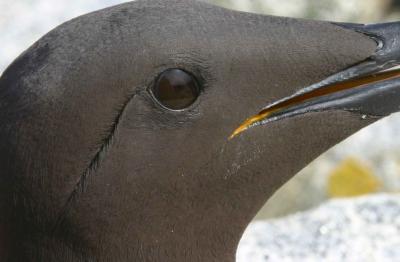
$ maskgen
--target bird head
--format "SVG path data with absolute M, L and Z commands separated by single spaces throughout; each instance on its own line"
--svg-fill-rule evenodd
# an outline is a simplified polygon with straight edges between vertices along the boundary
M 399 24 L 370 25 L 340 24 L 236 12 L 196 1 L 151 0 L 127 3 L 78 17 L 58 27 L 43 37 L 13 62 L 0 78 L 0 141 L 2 232 L 3 253 L 13 258 L 47 260 L 65 258 L 116 261 L 127 261 L 134 257 L 138 261 L 224 261 L 233 259 L 242 232 L 263 203 L 284 183 L 316 157 L 354 132 L 382 117 L 399 110 L 400 94 L 396 71 L 378 73 L 400 62 L 396 56 Z

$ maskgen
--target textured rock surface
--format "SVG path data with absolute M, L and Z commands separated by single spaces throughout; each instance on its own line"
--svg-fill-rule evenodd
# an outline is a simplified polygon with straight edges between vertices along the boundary
M 315 209 L 283 218 L 271 220 L 264 222 L 256 222 L 251 224 L 246 231 L 241 241 L 237 255 L 237 262 L 292 261 L 349 261 L 353 262 L 362 261 L 400 261 L 400 195 L 385 195 L 381 194 L 357 198 L 332 200 Z

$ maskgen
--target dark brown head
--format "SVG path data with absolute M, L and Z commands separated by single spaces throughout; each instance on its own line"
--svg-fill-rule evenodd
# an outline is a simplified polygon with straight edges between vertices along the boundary
M 359 25 L 340 25 L 329 23 L 235 12 L 196 1 L 150 0 L 129 3 L 106 9 L 77 18 L 51 31 L 20 56 L 4 73 L 0 80 L 0 192 L 2 256 L 9 261 L 232 261 L 242 232 L 258 210 L 273 192 L 314 158 L 341 140 L 380 117 L 398 110 L 400 95 L 394 80 L 368 81 L 357 87 L 351 79 L 376 72 L 383 63 L 379 62 L 381 46 L 381 29 L 373 34 L 371 28 Z M 263 115 L 244 128 L 264 123 L 263 127 L 252 128 L 229 140 L 231 133 L 247 118 L 266 106 L 274 108 L 272 114 Z M 354 86 L 344 89 L 331 87 L 344 79 L 350 79 Z

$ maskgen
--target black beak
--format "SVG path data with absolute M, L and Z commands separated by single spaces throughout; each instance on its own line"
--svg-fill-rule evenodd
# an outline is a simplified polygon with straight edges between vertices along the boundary
M 248 119 L 238 128 L 234 132 L 231 137 L 232 138 L 247 129 L 255 126 L 262 125 L 285 118 L 291 117 L 312 112 L 317 112 L 331 110 L 342 110 L 349 111 L 360 114 L 364 117 L 375 117 L 379 118 L 395 112 L 400 111 L 400 69 L 393 69 L 400 64 L 400 22 L 393 23 L 375 24 L 370 25 L 334 23 L 336 25 L 365 34 L 373 39 L 377 42 L 377 49 L 375 53 L 366 60 L 331 76 L 317 83 L 302 89 L 290 96 L 286 97 L 271 104 L 262 109 L 258 114 Z

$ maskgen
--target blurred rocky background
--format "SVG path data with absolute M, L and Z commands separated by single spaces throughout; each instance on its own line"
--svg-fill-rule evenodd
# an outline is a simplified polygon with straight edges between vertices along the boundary
M 247 229 L 239 245 L 237 256 L 237 262 L 264 262 L 269 261 L 284 262 L 295 261 L 318 262 L 322 261 L 341 262 L 345 261 L 352 262 L 391 262 L 400 261 L 400 196 L 390 194 L 380 194 L 378 195 L 368 195 L 351 199 L 347 198 L 332 199 L 312 210 L 297 213 L 283 218 L 264 221 L 255 221 Z
M 400 1 L 396 0 L 287 0 L 283 1 L 279 0 L 209 0 L 209 1 L 221 6 L 238 10 L 251 12 L 262 13 L 273 15 L 286 16 L 304 18 L 335 21 L 368 23 L 394 19 L 400 10 Z
M 238 261 L 309 261 L 319 261 L 325 258 L 330 261 L 393 261 L 400 260 L 400 253 L 395 251 L 395 246 L 400 246 L 399 240 L 392 237 L 400 235 L 400 196 L 395 193 L 400 193 L 400 114 L 394 114 L 359 132 L 318 158 L 277 192 L 257 215 L 256 220 L 270 219 L 265 222 L 257 222 L 250 225 L 241 243 L 238 255 Z M 76 16 L 105 7 L 124 2 L 120 0 L 0 0 L 0 74 L 13 59 L 42 35 L 59 24 Z M 276 15 L 345 22 L 370 23 L 400 20 L 400 0 L 206 0 L 215 4 L 238 10 Z

